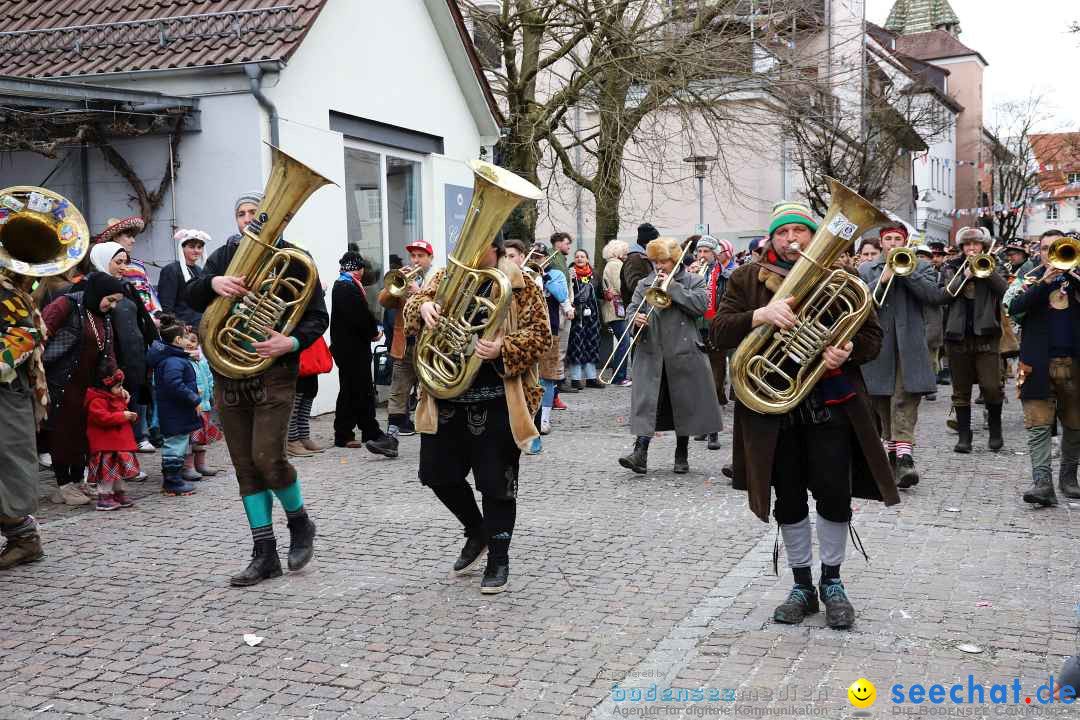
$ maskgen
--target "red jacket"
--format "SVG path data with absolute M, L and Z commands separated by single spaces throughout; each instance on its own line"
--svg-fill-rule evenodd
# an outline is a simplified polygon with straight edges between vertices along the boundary
M 100 388 L 88 388 L 84 402 L 87 414 L 87 435 L 90 453 L 125 451 L 133 452 L 137 449 L 131 422 L 125 418 L 124 413 L 128 408 L 124 399 Z

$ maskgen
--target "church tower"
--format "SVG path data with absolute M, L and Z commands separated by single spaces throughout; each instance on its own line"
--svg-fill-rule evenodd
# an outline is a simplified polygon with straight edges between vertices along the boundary
M 906 35 L 939 30 L 947 32 L 957 38 L 961 31 L 958 18 L 947 0 L 896 0 L 885 23 L 887 29 L 899 35 Z

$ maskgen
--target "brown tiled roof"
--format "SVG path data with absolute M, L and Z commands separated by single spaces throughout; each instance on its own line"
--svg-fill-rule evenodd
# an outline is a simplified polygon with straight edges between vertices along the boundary
M 1067 186 L 1067 174 L 1080 172 L 1080 132 L 1067 132 L 1063 133 L 1031 134 L 1030 142 L 1040 168 L 1039 179 L 1040 189 L 1047 192 L 1053 192 L 1055 196 L 1080 196 L 1080 189 Z
M 966 46 L 948 32 L 940 30 L 898 36 L 896 40 L 896 48 L 901 52 L 921 60 L 931 60 L 970 55 L 977 55 L 984 64 L 989 65 L 980 53 Z
M 284 61 L 291 57 L 327 0 L 0 0 L 0 15 L 5 21 L 0 37 L 0 74 L 27 77 L 51 77 L 89 75 L 130 71 L 198 67 L 258 61 Z

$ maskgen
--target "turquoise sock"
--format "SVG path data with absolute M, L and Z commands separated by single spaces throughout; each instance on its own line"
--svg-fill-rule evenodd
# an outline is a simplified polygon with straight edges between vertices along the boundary
M 295 512 L 303 507 L 303 499 L 298 477 L 292 484 L 281 490 L 274 489 L 273 492 L 281 503 L 286 512 Z
M 270 492 L 266 490 L 241 497 L 250 528 L 258 528 L 272 525 L 272 515 L 273 497 Z

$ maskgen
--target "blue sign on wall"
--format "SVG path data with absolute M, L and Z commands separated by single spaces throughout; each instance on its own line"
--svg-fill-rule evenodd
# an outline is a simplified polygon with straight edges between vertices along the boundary
M 473 188 L 469 187 L 445 184 L 445 214 L 444 218 L 445 228 L 446 251 L 448 256 L 454 249 L 466 218 L 466 214 L 472 199 Z

